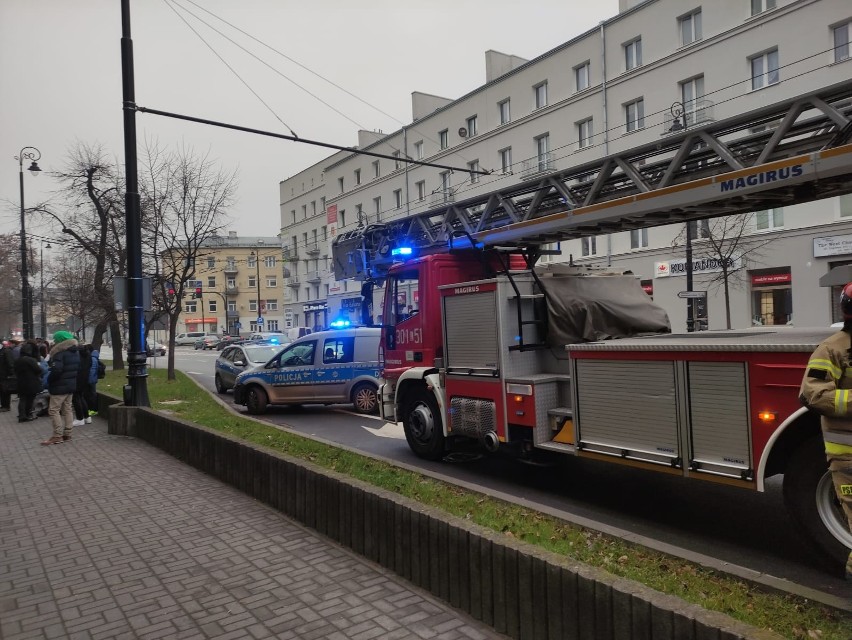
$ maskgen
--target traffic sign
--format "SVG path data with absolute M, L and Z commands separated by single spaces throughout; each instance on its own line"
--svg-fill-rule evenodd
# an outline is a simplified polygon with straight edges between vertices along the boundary
M 262 316 L 259 316 L 257 319 L 257 324 L 262 325 L 264 320 Z
M 679 298 L 707 298 L 707 291 L 681 291 L 677 294 Z

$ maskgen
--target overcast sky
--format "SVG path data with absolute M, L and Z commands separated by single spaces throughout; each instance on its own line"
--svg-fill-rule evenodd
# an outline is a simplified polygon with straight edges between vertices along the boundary
M 357 128 L 390 132 L 411 121 L 410 93 L 416 90 L 455 99 L 484 83 L 486 49 L 533 58 L 616 14 L 618 0 L 535 0 L 526 4 L 511 0 L 422 0 L 416 3 L 397 0 L 314 0 L 131 0 L 132 39 L 134 43 L 136 103 L 142 106 L 288 134 L 278 118 L 300 136 L 343 145 L 357 144 Z M 61 168 L 77 141 L 101 145 L 124 166 L 120 45 L 120 0 L 0 0 L 0 158 L 0 232 L 19 231 L 18 152 L 24 145 L 40 149 L 42 174 L 36 178 L 24 173 L 26 206 L 48 198 L 57 184 L 47 172 Z M 280 229 L 278 182 L 331 154 L 329 150 L 140 113 L 136 115 L 140 150 L 146 137 L 172 149 L 182 144 L 215 158 L 224 169 L 239 171 L 238 199 L 231 211 L 233 229 L 244 235 L 276 235 Z M 369 102 L 389 116 L 362 104 L 224 24 L 216 16 Z M 186 8 L 262 58 L 273 71 L 179 8 Z M 247 88 L 177 14 L 183 16 L 252 89 Z M 306 93 L 300 85 L 344 113 L 349 120 Z

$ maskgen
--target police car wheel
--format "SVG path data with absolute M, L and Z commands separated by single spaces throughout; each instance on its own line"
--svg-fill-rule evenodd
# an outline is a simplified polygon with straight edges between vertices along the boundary
M 226 394 L 227 388 L 222 381 L 220 375 L 216 374 L 214 379 L 215 383 L 216 392 L 220 394 Z
M 405 435 L 410 448 L 418 457 L 429 460 L 439 460 L 443 458 L 445 451 L 445 440 L 440 412 L 433 395 L 424 388 L 417 388 L 410 393 L 406 399 L 403 417 L 403 423 Z
M 246 406 L 249 413 L 253 415 L 259 415 L 265 413 L 268 402 L 267 394 L 262 388 L 256 385 L 252 385 L 246 392 Z
M 368 414 L 375 413 L 378 406 L 376 391 L 377 392 L 376 388 L 368 383 L 359 383 L 353 389 L 351 395 L 352 402 L 354 406 L 355 411 L 362 414 Z

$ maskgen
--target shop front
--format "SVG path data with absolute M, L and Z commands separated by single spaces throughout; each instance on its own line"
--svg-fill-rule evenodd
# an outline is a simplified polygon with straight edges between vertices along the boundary
M 213 333 L 216 333 L 218 328 L 218 321 L 216 317 L 199 317 L 197 318 L 189 318 L 185 319 L 186 332 L 194 332 L 201 331 Z
M 793 320 L 792 299 L 792 277 L 789 266 L 780 268 L 754 270 L 749 272 L 752 294 L 752 324 L 756 326 L 765 325 L 783 325 L 792 324 Z
M 328 320 L 327 316 L 328 312 L 327 306 L 327 302 L 323 300 L 308 303 L 303 305 L 304 321 L 304 326 L 310 328 L 315 331 L 319 331 L 325 329 L 328 325 Z

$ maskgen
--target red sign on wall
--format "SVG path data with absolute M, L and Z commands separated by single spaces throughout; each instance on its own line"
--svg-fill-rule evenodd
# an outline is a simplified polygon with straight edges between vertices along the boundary
M 791 273 L 779 273 L 777 274 L 753 274 L 751 277 L 752 286 L 760 286 L 784 284 L 791 283 Z
M 645 292 L 645 293 L 649 295 L 653 295 L 653 285 L 651 284 L 641 284 L 642 288 Z
M 338 205 L 334 204 L 327 207 L 327 224 L 333 224 L 337 222 L 337 206 Z

